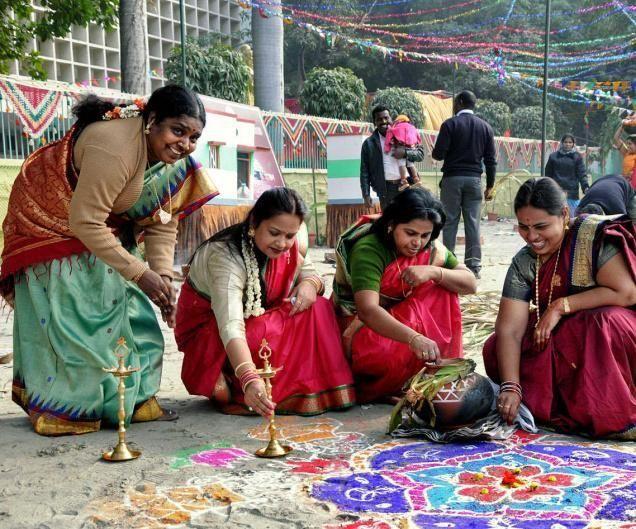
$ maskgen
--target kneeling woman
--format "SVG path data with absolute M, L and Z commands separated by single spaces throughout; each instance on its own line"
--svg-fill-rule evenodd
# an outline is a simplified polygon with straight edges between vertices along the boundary
M 503 382 L 498 404 L 502 417 L 511 423 L 522 400 L 539 422 L 565 432 L 583 433 L 597 437 L 611 436 L 636 440 L 636 312 L 633 307 L 636 302 L 636 231 L 629 217 L 582 216 L 570 222 L 565 196 L 552 179 L 529 179 L 519 189 L 514 204 L 520 235 L 528 244 L 514 256 L 505 281 L 494 335 L 486 343 L 483 351 L 486 370 L 490 377 Z
M 284 188 L 265 191 L 256 202 L 245 221 L 220 232 L 201 245 L 192 258 L 187 280 L 182 289 L 177 310 L 176 338 L 179 349 L 185 353 L 181 379 L 190 393 L 209 397 L 227 413 L 247 413 L 251 409 L 265 416 L 270 415 L 276 406 L 277 413 L 313 415 L 329 410 L 345 408 L 355 404 L 351 372 L 344 356 L 333 308 L 321 295 L 325 287 L 309 259 L 303 222 L 307 209 L 296 191 Z M 283 367 L 273 381 L 273 403 L 266 398 L 264 384 L 254 371 L 263 365 L 257 353 L 264 337 L 274 353 L 269 362 L 275 367 Z
M 436 240 L 445 222 L 445 214 L 441 204 L 428 190 L 410 188 L 396 196 L 380 217 L 364 216 L 341 236 L 337 246 L 337 269 L 334 284 L 334 300 L 340 317 L 346 353 L 350 355 L 359 402 L 369 402 L 397 395 L 406 381 L 423 367 L 423 363 L 462 356 L 462 329 L 458 294 L 476 292 L 476 281 L 472 272 L 458 262 L 455 256 Z

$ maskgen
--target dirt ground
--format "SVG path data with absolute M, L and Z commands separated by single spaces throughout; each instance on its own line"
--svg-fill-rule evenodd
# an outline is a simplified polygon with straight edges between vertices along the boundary
M 264 443 L 263 421 L 258 418 L 226 416 L 215 411 L 206 399 L 189 396 L 180 381 L 181 354 L 177 350 L 172 333 L 165 328 L 166 348 L 160 396 L 162 402 L 178 411 L 180 418 L 175 422 L 133 424 L 128 433 L 129 442 L 143 451 L 143 456 L 134 462 L 109 464 L 100 460 L 101 453 L 116 443 L 116 432 L 110 429 L 83 436 L 52 438 L 35 435 L 23 411 L 11 402 L 12 364 L 0 364 L 0 529 L 61 529 L 111 527 L 134 528 L 193 527 L 242 527 L 269 528 L 342 527 L 359 519 L 356 515 L 339 513 L 326 503 L 317 501 L 305 493 L 307 481 L 298 474 L 281 471 L 281 461 L 255 459 L 251 454 Z M 280 418 L 281 433 L 294 445 L 295 452 L 290 461 L 297 465 L 317 457 L 328 458 L 331 464 L 351 455 L 354 449 L 391 441 L 384 433 L 390 407 L 385 405 L 358 406 L 346 412 L 327 414 L 318 418 Z M 484 260 L 480 291 L 500 290 L 510 259 L 523 244 L 510 221 L 482 223 Z M 12 352 L 12 316 L 6 313 L 2 317 L 0 336 L 0 356 Z M 329 284 L 335 268 L 324 261 L 325 249 L 312 249 L 312 257 Z M 376 527 L 394 527 L 386 519 Z M 479 360 L 479 351 L 469 351 L 470 355 Z M 456 248 L 461 257 L 463 246 Z

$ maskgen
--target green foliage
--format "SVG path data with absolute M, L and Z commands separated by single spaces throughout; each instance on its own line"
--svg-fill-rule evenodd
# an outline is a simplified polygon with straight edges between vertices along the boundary
M 421 103 L 414 91 L 408 88 L 392 87 L 377 91 L 375 96 L 369 106 L 369 119 L 371 119 L 371 112 L 374 107 L 378 105 L 382 105 L 389 109 L 393 118 L 400 114 L 404 114 L 408 116 L 415 127 L 419 128 L 423 128 L 425 120 L 425 113 Z
M 246 55 L 229 47 L 217 41 L 188 39 L 186 43 L 186 74 L 188 87 L 201 94 L 241 103 L 248 103 L 252 80 L 252 71 L 246 59 Z M 181 58 L 181 46 L 175 46 L 171 50 L 166 63 L 165 73 L 170 81 L 180 83 L 182 79 Z
M 331 70 L 320 68 L 315 68 L 309 72 L 300 95 L 300 101 L 304 111 L 309 115 L 348 120 L 361 120 L 365 99 L 366 89 L 362 80 L 355 76 L 351 70 L 338 67 Z
M 9 63 L 14 60 L 20 60 L 27 70 L 30 76 L 36 79 L 47 79 L 38 51 L 27 52 L 27 48 L 33 38 L 43 41 L 64 36 L 69 33 L 72 25 L 84 26 L 92 22 L 96 23 L 108 30 L 112 30 L 116 27 L 118 12 L 118 0 L 40 0 L 39 4 L 48 10 L 45 16 L 32 17 L 34 10 L 29 0 L 0 0 L 0 73 L 5 74 L 9 73 Z
M 525 107 L 518 107 L 512 114 L 512 124 L 511 129 L 513 137 L 540 139 L 542 134 L 542 106 L 527 106 Z M 551 111 L 548 109 L 546 119 L 546 139 L 554 139 L 555 131 L 554 119 Z
M 476 115 L 488 122 L 492 127 L 496 136 L 503 136 L 506 131 L 510 129 L 511 126 L 512 116 L 509 106 L 503 102 L 497 102 L 486 99 L 478 100 L 477 106 L 475 111 Z
M 601 127 L 600 132 L 600 145 L 603 155 L 607 155 L 612 148 L 614 135 L 622 120 L 626 116 L 621 112 L 615 110 L 615 111 L 607 113 L 606 118 Z

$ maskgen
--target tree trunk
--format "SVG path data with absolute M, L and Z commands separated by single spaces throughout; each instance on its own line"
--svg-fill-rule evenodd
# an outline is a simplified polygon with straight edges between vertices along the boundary
M 306 77 L 305 72 L 305 49 L 304 45 L 301 45 L 299 50 L 298 61 L 298 89 L 297 91 L 299 96 L 303 88 Z
M 120 0 L 119 5 L 120 57 L 122 84 L 122 91 L 135 94 L 145 95 L 150 92 L 149 59 L 147 31 L 146 0 Z
M 254 71 L 255 104 L 262 109 L 281 113 L 284 109 L 283 43 L 283 24 L 281 16 L 281 0 L 271 0 L 264 14 L 267 18 L 261 15 L 258 8 L 252 8 L 252 32 Z

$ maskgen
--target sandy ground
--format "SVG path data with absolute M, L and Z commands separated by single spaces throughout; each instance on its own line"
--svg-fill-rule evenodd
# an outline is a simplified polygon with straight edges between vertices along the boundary
M 179 421 L 131 425 L 128 438 L 144 455 L 132 463 L 107 464 L 100 460 L 101 453 L 115 444 L 116 432 L 111 430 L 75 437 L 48 438 L 35 435 L 24 413 L 10 399 L 12 364 L 0 365 L 0 529 L 58 529 L 113 527 L 153 528 L 182 526 L 187 527 L 255 527 L 259 528 L 316 527 L 355 520 L 356 516 L 337 514 L 327 506 L 300 494 L 289 495 L 302 489 L 302 481 L 280 471 L 280 462 L 252 458 L 250 453 L 263 444 L 261 419 L 226 416 L 214 411 L 206 399 L 189 396 L 180 382 L 181 354 L 177 351 L 172 333 L 165 328 L 166 350 L 160 400 L 180 413 Z M 391 440 L 383 433 L 390 408 L 384 405 L 354 407 L 347 412 L 326 414 L 317 419 L 281 418 L 282 434 L 295 441 L 296 457 L 319 454 L 325 457 L 345 457 L 354 447 Z M 484 254 L 480 291 L 500 290 L 511 256 L 523 245 L 511 222 L 483 222 Z M 206 465 L 191 465 L 187 456 L 206 447 L 226 447 L 228 460 Z M 12 351 L 11 331 L 13 318 L 5 313 L 0 324 L 0 356 Z M 329 283 L 335 267 L 324 262 L 325 249 L 312 249 L 312 257 Z M 242 458 L 247 462 L 236 471 L 232 462 Z

